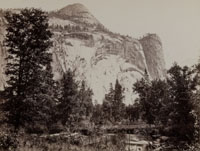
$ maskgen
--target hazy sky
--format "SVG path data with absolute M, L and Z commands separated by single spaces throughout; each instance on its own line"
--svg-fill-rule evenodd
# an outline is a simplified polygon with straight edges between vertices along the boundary
M 191 65 L 197 62 L 200 55 L 200 0 L 0 0 L 0 8 L 11 8 L 34 7 L 38 7 L 47 10 L 54 10 L 59 9 L 69 4 L 76 3 L 78 2 L 84 4 L 97 19 L 109 29 L 114 32 L 123 34 L 127 34 L 136 38 L 140 37 L 146 33 L 157 33 L 160 37 L 162 41 L 166 63 L 167 67 L 168 67 L 175 61 L 182 65 Z

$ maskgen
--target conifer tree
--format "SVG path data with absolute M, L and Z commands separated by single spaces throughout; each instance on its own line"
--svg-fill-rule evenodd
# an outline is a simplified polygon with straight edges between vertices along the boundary
M 145 120 L 147 120 L 147 121 L 150 125 L 152 121 L 153 122 L 149 116 L 150 116 L 150 109 L 149 100 L 148 98 L 150 94 L 150 86 L 149 79 L 146 72 L 145 77 L 138 81 L 133 85 L 133 92 L 138 94 L 139 98 L 137 100 L 140 105 L 138 106 L 140 106 L 140 110 L 142 113 L 141 117 Z
M 198 88 L 197 89 L 194 94 L 193 99 L 194 110 L 193 114 L 195 117 L 195 135 L 196 139 L 195 141 L 199 142 L 200 140 L 200 87 L 196 87 Z M 199 59 L 197 64 L 194 66 L 194 70 L 196 75 L 196 82 L 198 86 L 200 85 L 200 59 Z
M 158 123 L 164 120 L 158 115 L 162 112 L 163 115 L 164 115 L 163 111 L 165 111 L 165 108 L 163 108 L 162 107 L 166 100 L 167 92 L 168 87 L 165 81 L 160 80 L 156 80 L 150 81 L 148 77 L 146 75 L 145 77 L 138 81 L 134 84 L 133 91 L 137 93 L 139 95 L 138 102 L 140 107 L 140 111 L 142 111 L 142 118 L 147 121 L 148 124 L 153 124 Z M 161 112 L 161 107 L 162 109 L 162 111 Z
M 77 118 L 79 118 L 79 114 L 78 109 L 79 111 L 79 105 L 80 105 L 78 101 L 78 84 L 75 80 L 74 77 L 74 73 L 69 69 L 66 73 L 65 72 L 61 81 L 61 97 L 59 101 L 58 107 L 59 113 L 59 118 L 61 121 L 63 125 L 68 124 L 72 124 L 78 120 Z
M 47 86 L 52 84 L 52 75 L 50 71 L 49 71 L 51 59 L 51 53 L 48 51 L 52 43 L 50 40 L 52 34 L 51 33 L 48 28 L 48 21 L 46 13 L 43 12 L 37 9 L 24 9 L 19 13 L 12 13 L 8 12 L 5 16 L 7 23 L 7 32 L 6 36 L 5 43 L 8 53 L 6 70 L 6 74 L 9 78 L 7 85 L 4 90 L 1 94 L 7 102 L 4 104 L 4 108 L 8 113 L 8 122 L 14 125 L 15 129 L 19 128 L 19 126 L 23 125 L 27 122 L 33 121 L 36 114 L 39 116 L 40 114 L 38 108 L 42 107 L 42 102 L 49 102 L 47 98 L 48 96 L 48 92 Z
M 171 113 L 170 111 L 169 117 L 172 121 L 171 124 L 173 124 L 173 135 L 177 136 L 178 137 L 182 140 L 187 140 L 192 141 L 194 138 L 194 129 L 195 131 L 194 124 L 195 120 L 193 115 L 192 114 L 193 109 L 194 109 L 192 97 L 193 95 L 193 91 L 196 90 L 196 81 L 193 76 L 193 73 L 187 66 L 181 67 L 175 63 L 169 70 L 168 72 L 169 76 L 168 80 L 167 80 L 170 87 L 170 91 L 169 95 L 171 100 L 170 105 Z
M 112 115 L 115 121 L 122 121 L 120 120 L 124 117 L 125 113 L 125 104 L 123 102 L 124 97 L 123 94 L 123 89 L 121 85 L 120 86 L 119 82 L 117 78 L 115 85 L 114 94 L 113 103 L 112 107 L 113 105 L 113 110 Z
M 115 87 L 115 89 L 113 89 L 112 83 L 110 87 L 109 93 L 105 95 L 105 98 L 103 102 L 102 107 L 105 119 L 106 119 L 113 122 L 117 122 L 121 121 L 122 118 L 124 118 L 125 112 L 125 104 L 123 102 L 123 98 L 124 98 L 123 94 L 123 90 L 121 85 L 119 84 L 118 80 L 116 80 Z
M 92 97 L 93 93 L 91 89 L 90 88 L 86 88 L 86 84 L 84 80 L 83 82 L 82 80 L 79 92 L 79 97 L 80 109 L 79 107 L 80 116 L 84 116 L 83 115 L 86 117 L 90 116 L 93 111 Z
M 113 107 L 114 93 L 115 93 L 113 88 L 112 84 L 110 84 L 110 88 L 109 93 L 105 95 L 105 99 L 103 100 L 102 109 L 104 120 L 104 121 L 108 121 L 112 122 L 113 120 L 112 113 L 113 113 L 112 109 Z

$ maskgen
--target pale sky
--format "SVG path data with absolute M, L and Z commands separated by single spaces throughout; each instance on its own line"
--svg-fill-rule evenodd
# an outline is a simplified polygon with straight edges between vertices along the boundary
M 56 10 L 66 6 L 66 5 L 76 3 L 81 3 L 85 5 L 96 18 L 110 30 L 122 34 L 129 35 L 135 38 L 141 37 L 147 33 L 155 33 L 159 35 L 162 41 L 166 64 L 168 69 L 172 63 L 176 61 L 181 65 L 191 65 L 197 62 L 200 55 L 200 0 L 0 0 L 0 8 L 14 8 L 33 7 L 37 7 L 41 8 L 45 10 Z

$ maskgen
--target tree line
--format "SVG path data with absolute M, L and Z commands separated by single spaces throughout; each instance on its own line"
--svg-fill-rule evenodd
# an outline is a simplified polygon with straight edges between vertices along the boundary
M 51 67 L 52 55 L 49 51 L 49 48 L 53 45 L 51 40 L 52 34 L 49 28 L 47 14 L 37 9 L 24 9 L 19 13 L 15 13 L 7 12 L 5 16 L 7 23 L 7 32 L 5 41 L 5 46 L 8 52 L 6 69 L 5 73 L 8 77 L 7 84 L 4 89 L 0 94 L 3 103 L 1 103 L 1 108 L 5 113 L 5 123 L 14 128 L 16 132 L 21 128 L 25 128 L 26 131 L 31 133 L 57 132 L 67 128 L 73 131 L 77 127 L 79 122 L 83 120 L 91 120 L 95 118 L 94 110 L 95 108 L 92 102 L 93 91 L 86 85 L 85 81 L 75 81 L 75 72 L 70 69 L 63 74 L 62 79 L 54 81 Z M 122 94 L 122 88 L 117 80 L 115 88 L 117 93 L 113 90 L 104 98 L 108 102 L 114 99 L 114 100 L 109 107 L 112 111 L 111 116 L 115 116 L 112 120 L 121 120 L 120 111 L 121 105 L 124 106 L 122 102 L 123 97 Z M 106 109 L 107 103 L 104 103 L 104 115 L 106 115 Z
M 46 131 L 51 129 L 52 123 L 56 123 L 60 121 L 63 125 L 79 121 L 82 116 L 89 116 L 89 111 L 88 111 L 92 104 L 91 95 L 92 97 L 92 92 L 88 87 L 87 89 L 84 81 L 82 81 L 80 85 L 75 81 L 73 71 L 68 70 L 60 81 L 54 81 L 51 67 L 52 55 L 49 51 L 49 48 L 53 45 L 51 40 L 52 34 L 49 29 L 47 14 L 37 9 L 25 9 L 18 13 L 13 13 L 7 12 L 5 16 L 7 23 L 7 32 L 5 42 L 5 46 L 7 49 L 8 55 L 6 59 L 7 63 L 5 74 L 9 77 L 7 84 L 4 90 L 0 92 L 1 98 L 5 101 L 1 105 L 1 109 L 5 111 L 6 123 L 12 125 L 16 131 L 21 127 L 25 127 L 29 131 Z
M 28 133 L 45 133 L 58 132 L 66 130 L 73 131 L 77 129 L 81 121 L 86 120 L 96 125 L 111 124 L 122 124 L 133 123 L 141 120 L 151 125 L 158 125 L 164 128 L 161 133 L 175 137 L 181 140 L 185 140 L 189 142 L 195 140 L 199 134 L 198 129 L 200 122 L 200 91 L 198 86 L 200 81 L 200 63 L 192 68 L 186 67 L 181 67 L 175 63 L 168 71 L 167 78 L 163 80 L 151 80 L 147 72 L 144 77 L 133 85 L 133 93 L 137 93 L 138 97 L 134 104 L 126 106 L 123 102 L 124 96 L 124 90 L 117 79 L 114 88 L 111 84 L 108 94 L 106 94 L 102 104 L 93 104 L 92 99 L 92 90 L 86 85 L 85 81 L 76 81 L 74 71 L 70 70 L 63 74 L 62 79 L 54 81 L 51 67 L 52 55 L 49 50 L 52 45 L 51 37 L 53 36 L 49 28 L 47 14 L 41 10 L 35 9 L 24 9 L 19 13 L 13 13 L 7 12 L 5 16 L 7 23 L 7 32 L 5 42 L 5 46 L 8 53 L 6 70 L 5 74 L 9 77 L 5 89 L 0 92 L 0 96 L 3 101 L 1 108 L 5 114 L 5 123 L 13 127 L 16 132 L 23 127 Z
M 141 112 L 141 118 L 145 120 L 149 124 L 159 125 L 163 126 L 163 134 L 175 137 L 181 140 L 192 141 L 198 138 L 199 133 L 197 127 L 199 127 L 199 118 L 198 113 L 200 108 L 197 105 L 199 101 L 199 87 L 198 89 L 199 81 L 199 65 L 197 65 L 192 68 L 186 66 L 182 67 L 175 63 L 168 71 L 167 79 L 163 80 L 154 80 L 150 81 L 148 76 L 135 83 L 133 89 L 139 96 L 137 100 L 139 104 Z

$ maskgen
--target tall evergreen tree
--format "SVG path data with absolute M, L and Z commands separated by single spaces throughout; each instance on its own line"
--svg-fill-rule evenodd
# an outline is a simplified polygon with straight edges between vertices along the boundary
M 137 100 L 140 105 L 138 106 L 140 106 L 140 110 L 142 113 L 141 117 L 142 117 L 145 121 L 146 119 L 149 124 L 153 124 L 151 123 L 153 122 L 150 114 L 150 107 L 151 109 L 149 102 L 149 98 L 148 100 L 150 93 L 150 86 L 151 88 L 149 81 L 150 80 L 146 78 L 148 76 L 145 76 L 145 78 L 142 78 L 142 79 L 136 82 L 133 86 L 133 92 L 138 94 L 139 98 Z
M 89 117 L 93 111 L 92 97 L 93 93 L 91 89 L 90 88 L 86 88 L 86 84 L 84 80 L 83 82 L 82 80 L 79 92 L 79 97 L 80 109 L 79 107 L 80 116 L 82 116 Z
M 200 58 L 198 62 L 195 66 L 194 69 L 194 70 L 196 74 L 196 82 L 198 86 L 196 92 L 194 94 L 193 99 L 193 101 L 194 99 L 193 104 L 195 108 L 193 109 L 195 109 L 193 113 L 196 119 L 194 120 L 196 120 L 195 125 L 196 131 L 195 133 L 196 137 L 196 141 L 200 142 L 200 86 L 199 88 L 200 82 Z
M 78 84 L 75 80 L 74 77 L 74 73 L 70 70 L 68 70 L 63 76 L 62 80 L 61 81 L 61 95 L 58 106 L 59 114 L 59 118 L 61 121 L 63 125 L 68 124 L 72 124 L 78 120 L 79 116 L 79 111 L 78 113 L 79 108 L 78 95 L 79 95 L 78 90 Z
M 124 97 L 123 94 L 123 89 L 121 85 L 120 86 L 119 82 L 117 78 L 115 85 L 114 93 L 113 104 L 113 110 L 112 115 L 115 121 L 121 121 L 122 118 L 124 118 L 125 112 L 125 104 L 123 102 Z
M 123 94 L 123 90 L 121 85 L 119 84 L 118 80 L 116 80 L 115 87 L 115 89 L 113 89 L 112 83 L 110 87 L 109 93 L 105 95 L 105 98 L 103 102 L 102 107 L 105 119 L 106 119 L 112 122 L 117 122 L 121 121 L 122 118 L 124 118 L 125 112 L 125 104 L 123 102 L 123 98 L 124 98 Z
M 162 105 L 164 104 L 166 100 L 167 92 L 168 87 L 166 82 L 161 80 L 155 80 L 151 81 L 145 75 L 145 78 L 143 78 L 135 83 L 133 89 L 133 91 L 139 94 L 138 102 L 140 107 L 140 111 L 142 111 L 142 118 L 147 121 L 148 124 L 153 124 L 161 122 L 161 120 L 165 120 L 158 116 L 162 113 L 163 114 L 164 109 Z
M 37 107 L 42 106 L 41 103 L 47 101 L 47 97 L 45 96 L 48 93 L 46 87 L 49 83 L 51 86 L 52 75 L 49 71 L 50 65 L 51 59 L 52 61 L 51 54 L 48 50 L 52 43 L 50 40 L 52 34 L 51 33 L 48 28 L 48 21 L 46 13 L 43 12 L 37 9 L 24 9 L 19 13 L 6 13 L 5 17 L 7 21 L 7 32 L 6 36 L 5 43 L 8 53 L 6 71 L 6 75 L 10 78 L 7 82 L 8 85 L 6 86 L 4 91 L 1 93 L 6 101 L 4 108 L 8 113 L 8 121 L 13 124 L 16 129 L 21 125 L 22 125 L 26 122 L 34 121 L 33 115 L 39 114 Z
M 69 70 L 65 73 L 64 73 L 63 77 L 60 82 L 60 91 L 58 99 L 57 111 L 57 119 L 65 126 L 66 126 L 72 130 L 76 130 L 76 128 L 81 120 L 88 118 L 88 120 L 91 116 L 93 111 L 92 96 L 93 94 L 91 89 L 90 88 L 86 88 L 86 85 L 85 81 L 82 81 L 80 86 L 79 88 L 79 84 L 75 79 L 74 71 Z
M 167 80 L 170 87 L 170 91 L 169 95 L 171 100 L 170 107 L 171 111 L 168 117 L 172 120 L 171 124 L 173 124 L 173 134 L 181 139 L 190 140 L 191 142 L 194 138 L 194 129 L 195 131 L 194 124 L 195 120 L 193 115 L 192 114 L 193 108 L 194 110 L 192 98 L 193 94 L 193 91 L 196 90 L 196 81 L 193 77 L 193 73 L 187 66 L 183 67 L 178 66 L 180 65 L 174 64 L 169 70 L 168 72 L 169 76 L 168 80 Z
M 105 95 L 105 99 L 103 100 L 102 109 L 104 120 L 104 121 L 108 121 L 112 122 L 113 120 L 112 113 L 113 113 L 112 109 L 113 109 L 114 92 L 114 90 L 112 84 L 110 84 L 110 88 L 109 93 Z

